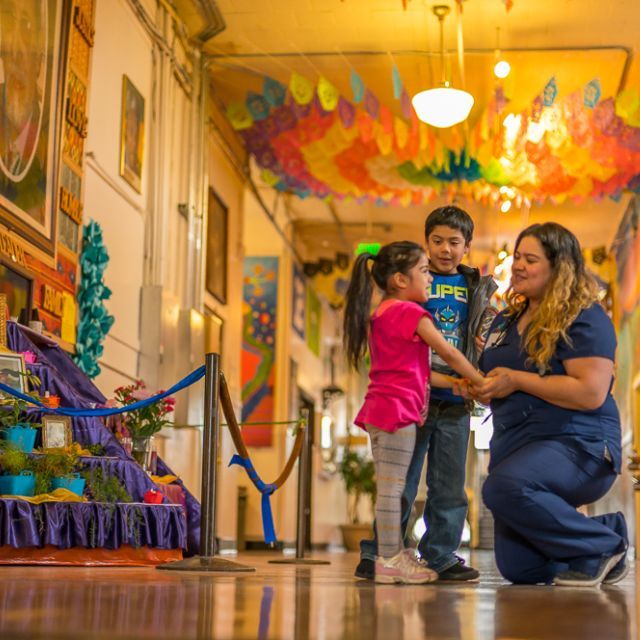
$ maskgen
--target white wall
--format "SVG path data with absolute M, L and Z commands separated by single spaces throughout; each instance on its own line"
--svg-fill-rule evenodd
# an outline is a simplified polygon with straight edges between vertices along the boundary
M 136 192 L 119 174 L 121 105 L 123 74 L 127 75 L 145 98 L 148 119 L 151 85 L 151 43 L 125 0 L 96 0 L 96 31 L 90 82 L 89 121 L 86 152 L 94 157 L 86 159 L 84 207 L 86 221 L 92 218 L 101 225 L 110 260 L 104 276 L 106 285 L 113 291 L 112 298 L 105 303 L 115 322 L 104 343 L 104 353 L 100 363 L 102 372 L 95 382 L 107 397 L 115 387 L 137 376 L 139 340 L 139 299 L 142 280 L 144 236 L 144 212 L 146 208 L 146 171 L 143 176 L 142 193 Z M 145 163 L 148 167 L 148 157 L 145 149 Z M 144 145 L 148 148 L 148 135 Z

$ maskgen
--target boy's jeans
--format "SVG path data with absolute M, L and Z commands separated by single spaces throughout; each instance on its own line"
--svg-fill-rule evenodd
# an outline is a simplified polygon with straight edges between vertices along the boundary
M 425 456 L 428 460 L 427 473 L 427 497 L 424 513 L 427 530 L 418 544 L 418 551 L 429 567 L 439 573 L 458 563 L 455 553 L 459 546 L 467 512 L 468 502 L 464 488 L 466 460 L 470 423 L 469 414 L 463 405 L 432 400 L 427 419 L 423 426 L 417 429 L 415 449 L 407 474 L 405 489 L 402 498 L 402 532 L 404 537 L 414 501 L 417 493 Z M 371 540 L 362 540 L 360 544 L 361 558 L 375 560 L 377 549 L 377 537 Z

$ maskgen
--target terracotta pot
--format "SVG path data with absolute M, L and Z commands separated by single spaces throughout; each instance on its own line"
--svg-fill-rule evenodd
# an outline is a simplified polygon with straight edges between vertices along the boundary
M 371 539 L 373 536 L 373 531 L 371 523 L 364 523 L 362 524 L 346 524 L 340 525 L 342 533 L 344 546 L 347 551 L 359 551 L 359 544 L 362 539 Z

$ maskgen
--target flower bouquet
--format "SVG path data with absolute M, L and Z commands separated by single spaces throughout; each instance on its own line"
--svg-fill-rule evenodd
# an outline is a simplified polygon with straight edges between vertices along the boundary
M 174 411 L 175 400 L 171 395 L 139 409 L 124 413 L 115 430 L 116 435 L 121 438 L 128 437 L 132 438 L 132 455 L 143 467 L 147 467 L 151 449 L 151 437 L 172 421 L 166 417 Z M 163 391 L 159 391 L 155 393 L 150 392 L 142 380 L 137 380 L 134 384 L 118 387 L 114 392 L 115 401 L 121 406 L 126 406 L 150 398 Z

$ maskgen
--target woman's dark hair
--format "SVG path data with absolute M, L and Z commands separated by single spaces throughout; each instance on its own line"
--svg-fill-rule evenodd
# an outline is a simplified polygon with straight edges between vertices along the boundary
M 575 270 L 579 274 L 585 271 L 585 264 L 579 242 L 574 234 L 568 229 L 559 224 L 551 222 L 533 224 L 523 230 L 516 239 L 515 250 L 517 250 L 522 239 L 529 236 L 534 237 L 539 241 L 552 268 L 556 267 L 559 260 L 566 260 L 573 264 Z
M 447 205 L 433 210 L 428 216 L 425 222 L 425 240 L 427 240 L 435 227 L 441 225 L 450 227 L 461 232 L 467 244 L 472 241 L 474 229 L 474 224 L 472 219 L 466 211 L 454 205 Z
M 346 295 L 343 330 L 343 341 L 348 362 L 353 368 L 357 368 L 366 351 L 369 319 L 373 289 L 372 279 L 380 289 L 387 291 L 388 281 L 395 273 L 407 274 L 419 261 L 424 252 L 421 246 L 413 242 L 403 241 L 388 244 L 382 247 L 376 257 L 366 251 L 357 257 L 352 270 L 351 280 Z M 370 271 L 367 262 L 374 261 Z

